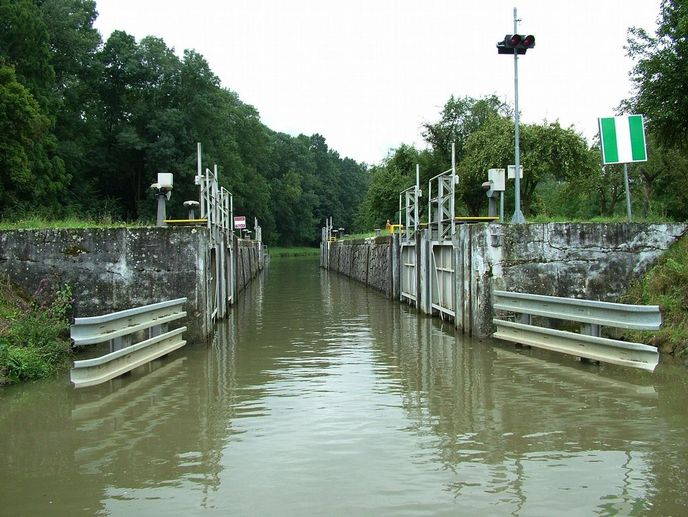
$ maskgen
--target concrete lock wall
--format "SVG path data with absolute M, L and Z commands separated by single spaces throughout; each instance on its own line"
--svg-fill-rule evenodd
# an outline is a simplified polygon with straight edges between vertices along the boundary
M 471 301 L 471 317 L 474 333 L 486 336 L 492 332 L 492 316 L 491 293 L 492 289 L 614 302 L 624 295 L 632 282 L 640 277 L 688 228 L 686 224 L 656 224 L 634 223 L 608 224 L 578 223 L 551 223 L 522 225 L 474 225 L 470 228 L 461 228 L 460 232 L 467 233 L 472 247 L 472 287 L 478 291 Z
M 398 293 L 395 289 L 393 263 L 393 255 L 395 251 L 394 240 L 390 235 L 367 239 L 322 243 L 326 248 L 327 255 L 325 267 L 342 274 L 384 293 L 389 298 L 398 298 Z
M 260 262 L 260 252 L 259 248 L 260 244 L 252 241 L 237 240 L 237 264 L 236 268 L 237 274 L 237 293 L 242 292 L 250 282 L 256 276 L 263 266 Z
M 72 287 L 75 317 L 83 317 L 103 314 L 181 297 L 187 297 L 186 311 L 189 316 L 179 324 L 189 327 L 185 337 L 191 342 L 204 341 L 212 331 L 212 322 L 208 312 L 209 303 L 207 284 L 215 276 L 211 271 L 212 253 L 208 230 L 204 228 L 174 227 L 157 228 L 123 228 L 57 229 L 0 231 L 0 271 L 29 294 L 35 292 L 47 282 L 55 286 L 67 283 Z M 251 253 L 249 245 L 238 245 L 238 257 Z M 256 274 L 246 274 L 247 282 Z M 253 272 L 261 266 L 257 264 L 251 267 Z
M 653 262 L 687 230 L 686 224 L 591 224 L 550 223 L 521 225 L 471 224 L 459 225 L 452 241 L 454 257 L 455 285 L 451 287 L 455 294 L 456 326 L 465 332 L 480 336 L 492 334 L 492 289 L 616 302 L 633 280 L 642 275 Z M 392 299 L 399 299 L 398 284 L 399 272 L 398 241 L 388 236 L 364 240 L 323 243 L 324 266 L 376 288 Z M 433 312 L 427 302 L 429 277 L 430 243 L 426 230 L 417 243 L 423 249 L 416 256 L 423 259 L 419 265 L 420 310 Z

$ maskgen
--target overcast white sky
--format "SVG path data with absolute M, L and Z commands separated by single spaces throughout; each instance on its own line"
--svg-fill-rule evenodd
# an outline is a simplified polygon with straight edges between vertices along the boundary
M 295 135 L 320 133 L 341 155 L 376 164 L 402 142 L 425 148 L 421 135 L 422 123 L 437 121 L 440 110 L 450 95 L 479 97 L 493 93 L 510 103 L 514 103 L 513 58 L 497 54 L 495 43 L 513 30 L 513 8 L 518 7 L 519 32 L 536 35 L 536 48 L 519 60 L 520 106 L 523 122 L 559 121 L 564 126 L 572 125 L 590 141 L 597 132 L 597 117 L 611 115 L 621 100 L 629 95 L 631 85 L 627 75 L 632 65 L 623 48 L 629 26 L 638 26 L 654 31 L 660 0 L 482 0 L 97 0 L 99 16 L 96 25 L 105 40 L 114 29 L 124 30 L 138 39 L 151 34 L 162 38 L 180 54 L 189 47 L 204 55 L 224 86 L 236 91 L 242 100 L 258 108 L 263 122 L 273 129 Z

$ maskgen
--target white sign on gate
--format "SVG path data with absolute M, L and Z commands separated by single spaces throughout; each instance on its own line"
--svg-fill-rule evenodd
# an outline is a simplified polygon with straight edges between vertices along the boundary
M 234 228 L 237 229 L 245 229 L 246 227 L 246 217 L 244 216 L 235 216 L 234 219 Z

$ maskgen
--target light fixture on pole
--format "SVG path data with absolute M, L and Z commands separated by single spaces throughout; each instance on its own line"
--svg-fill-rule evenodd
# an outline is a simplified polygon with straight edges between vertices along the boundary
M 514 114 L 515 130 L 515 170 L 520 170 L 519 122 L 518 83 L 518 54 L 525 54 L 527 50 L 535 47 L 535 37 L 532 35 L 524 35 L 518 34 L 518 26 L 517 9 L 514 7 L 514 34 L 509 34 L 505 36 L 503 40 L 497 43 L 498 54 L 506 54 L 515 56 L 514 57 L 515 116 Z M 521 224 L 525 223 L 525 218 L 521 210 L 520 185 L 520 178 L 518 173 L 515 177 L 515 208 L 511 223 Z

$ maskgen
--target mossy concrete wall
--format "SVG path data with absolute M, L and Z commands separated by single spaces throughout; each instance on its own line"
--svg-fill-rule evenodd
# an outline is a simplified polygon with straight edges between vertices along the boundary
M 210 250 L 209 233 L 206 228 L 172 227 L 155 227 L 151 228 L 123 228 L 57 229 L 0 231 L 0 271 L 8 275 L 9 279 L 30 294 L 47 281 L 54 285 L 67 283 L 72 286 L 77 317 L 98 315 L 181 297 L 187 297 L 186 311 L 189 317 L 179 323 L 188 327 L 186 338 L 191 343 L 205 341 L 213 329 L 208 310 L 208 286 L 214 276 L 210 274 Z M 239 241 L 237 245 L 237 288 L 245 286 L 263 266 L 257 260 L 256 244 Z
M 237 273 L 237 293 L 241 292 L 259 272 L 263 267 L 261 260 L 260 243 L 246 240 L 238 240 L 236 248 L 237 250 L 237 265 L 236 269 Z
M 354 279 L 385 294 L 387 297 L 394 298 L 399 294 L 395 292 L 393 263 L 393 255 L 394 251 L 393 240 L 392 236 L 383 236 L 374 238 L 357 240 L 337 241 L 330 243 L 327 259 L 328 263 L 327 268 Z
M 464 253 L 464 281 L 459 291 L 471 294 L 470 304 L 465 306 L 464 320 L 468 330 L 482 337 L 492 333 L 492 290 L 500 290 L 614 302 L 624 295 L 632 282 L 637 279 L 686 231 L 686 224 L 615 223 L 611 224 L 583 223 L 550 223 L 545 224 L 505 225 L 494 224 L 468 225 L 460 227 L 458 233 L 459 248 L 468 251 Z

